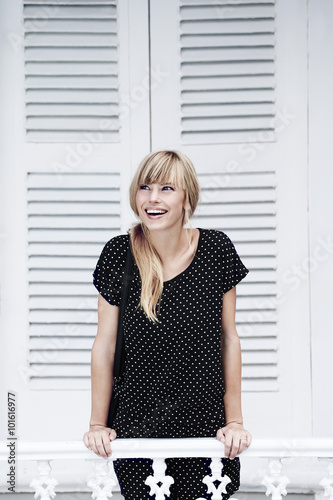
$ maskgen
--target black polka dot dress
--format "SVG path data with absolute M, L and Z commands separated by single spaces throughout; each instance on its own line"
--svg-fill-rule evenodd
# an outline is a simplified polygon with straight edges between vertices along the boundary
M 117 438 L 146 437 L 155 438 L 216 437 L 217 430 L 225 425 L 223 396 L 225 391 L 222 371 L 221 334 L 223 295 L 245 277 L 248 271 L 240 259 L 230 238 L 220 230 L 199 228 L 200 234 L 197 249 L 191 264 L 181 273 L 164 283 L 158 324 L 151 323 L 141 309 L 135 310 L 140 300 L 141 281 L 138 267 L 135 262 L 123 323 L 126 360 L 123 381 L 119 389 L 119 405 L 112 427 L 117 431 Z M 119 306 L 129 234 L 122 234 L 112 238 L 105 244 L 93 273 L 93 282 L 96 288 L 109 303 Z M 175 464 L 183 477 L 182 486 L 177 481 L 169 488 L 174 498 L 189 498 L 213 498 L 202 481 L 205 475 L 210 473 L 208 458 L 166 459 L 169 469 L 175 473 Z M 142 471 L 143 477 L 151 465 L 148 459 L 120 459 L 113 462 L 125 498 L 156 498 L 148 495 L 149 489 L 140 479 L 134 480 L 136 471 Z M 239 488 L 240 461 L 238 456 L 233 460 L 223 458 L 224 472 L 231 479 L 222 498 L 226 499 Z M 197 486 L 193 480 L 192 476 L 197 478 Z M 184 492 L 179 497 L 181 486 Z

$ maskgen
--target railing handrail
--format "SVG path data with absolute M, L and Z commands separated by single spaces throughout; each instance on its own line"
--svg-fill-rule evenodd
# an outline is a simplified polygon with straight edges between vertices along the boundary
M 112 453 L 112 459 L 121 458 L 135 458 L 202 457 L 224 457 L 224 445 L 214 437 L 202 437 L 194 438 L 134 438 L 128 439 L 118 438 L 111 443 Z M 242 457 L 272 457 L 276 458 L 297 457 L 308 457 L 333 458 L 333 438 L 287 438 L 261 439 L 253 439 L 250 447 L 241 454 Z M 22 441 L 18 438 L 15 442 L 17 460 L 28 460 L 87 459 L 105 460 L 86 448 L 83 441 Z M 0 442 L 0 461 L 7 460 L 10 440 Z

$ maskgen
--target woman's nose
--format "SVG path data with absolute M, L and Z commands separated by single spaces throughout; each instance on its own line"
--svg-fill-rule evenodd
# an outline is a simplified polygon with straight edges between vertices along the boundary
M 156 188 L 151 188 L 150 195 L 149 200 L 150 198 L 150 201 L 160 200 L 159 193 L 157 186 Z

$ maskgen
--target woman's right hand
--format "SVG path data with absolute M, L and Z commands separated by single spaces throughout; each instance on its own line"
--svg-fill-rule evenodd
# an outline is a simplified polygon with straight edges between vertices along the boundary
M 110 442 L 116 440 L 117 434 L 115 430 L 105 426 L 101 425 L 93 425 L 95 426 L 90 426 L 89 431 L 86 432 L 83 437 L 83 441 L 87 448 L 91 450 L 96 454 L 105 458 L 110 457 L 112 453 Z

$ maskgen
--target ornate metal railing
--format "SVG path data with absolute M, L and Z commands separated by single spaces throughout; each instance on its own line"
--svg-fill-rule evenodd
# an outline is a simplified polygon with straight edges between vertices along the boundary
M 10 486 L 10 479 L 15 477 L 15 468 L 19 461 L 35 461 L 37 465 L 37 474 L 30 482 L 30 487 L 35 493 L 34 499 L 51 500 L 56 496 L 56 488 L 58 481 L 52 475 L 51 462 L 58 460 L 82 460 L 92 462 L 94 466 L 85 486 L 92 490 L 92 499 L 105 500 L 112 497 L 117 482 L 114 478 L 112 460 L 118 458 L 152 458 L 153 475 L 147 477 L 147 483 L 150 487 L 150 494 L 156 494 L 156 500 L 164 500 L 169 492 L 169 488 L 173 481 L 171 476 L 165 474 L 166 468 L 165 457 L 211 457 L 211 474 L 205 477 L 204 481 L 214 500 L 221 499 L 226 485 L 230 480 L 224 472 L 221 457 L 223 457 L 223 445 L 215 438 L 186 438 L 184 439 L 117 439 L 112 444 L 112 456 L 106 459 L 99 457 L 85 447 L 81 441 L 51 442 L 12 442 L 15 449 L 15 462 L 11 461 L 11 452 L 10 441 L 0 443 L 0 460 L 3 466 L 7 463 L 7 481 Z M 248 482 L 250 490 L 263 491 L 274 500 L 281 500 L 293 486 L 293 479 L 288 476 L 287 464 L 292 462 L 297 470 L 297 463 L 303 461 L 298 467 L 298 491 L 305 492 L 316 490 L 320 497 L 333 500 L 333 439 L 298 439 L 254 439 L 249 449 L 241 453 L 242 473 L 242 489 Z M 248 474 L 246 469 L 253 459 L 264 459 L 265 467 L 261 464 L 256 473 Z M 309 486 L 309 478 L 316 468 L 320 478 L 315 489 Z M 237 492 L 232 499 L 236 500 Z

